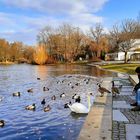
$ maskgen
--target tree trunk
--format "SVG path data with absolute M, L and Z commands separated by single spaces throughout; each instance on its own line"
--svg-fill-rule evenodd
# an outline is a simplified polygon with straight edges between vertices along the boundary
M 127 52 L 125 52 L 125 59 L 124 63 L 127 63 Z

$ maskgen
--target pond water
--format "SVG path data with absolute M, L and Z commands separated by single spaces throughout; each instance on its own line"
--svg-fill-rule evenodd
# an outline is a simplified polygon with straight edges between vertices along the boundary
M 108 72 L 100 70 L 95 67 L 79 65 L 59 65 L 39 66 L 33 65 L 21 64 L 19 65 L 10 65 L 6 66 L 4 65 L 0 65 L 0 96 L 3 99 L 0 103 L 0 121 L 1 119 L 5 120 L 5 126 L 0 129 L 0 140 L 22 140 L 26 139 L 39 140 L 76 140 L 86 117 L 86 115 L 83 115 L 71 113 L 70 109 L 65 109 L 64 106 L 65 103 L 70 101 L 74 102 L 71 97 L 76 93 L 80 94 L 83 98 L 82 97 L 82 102 L 86 105 L 86 101 L 85 94 L 92 92 L 93 94 L 97 93 L 96 83 L 103 77 L 116 76 L 115 73 Z M 43 111 L 44 106 L 41 105 L 41 102 L 44 97 L 46 100 L 46 105 L 51 105 L 51 109 L 48 113 Z M 30 111 L 25 109 L 25 106 L 29 105 L 35 103 L 36 105 L 36 111 Z M 13 97 L 12 94 L 19 91 L 21 93 L 21 97 Z M 64 98 L 60 98 L 60 93 L 65 93 L 66 97 Z M 33 92 L 28 94 L 27 90 L 33 87 Z M 51 98 L 54 94 L 56 96 L 56 100 L 51 100 Z M 47 91 L 43 91 L 44 86 L 50 89 Z M 40 80 L 36 80 L 39 76 Z

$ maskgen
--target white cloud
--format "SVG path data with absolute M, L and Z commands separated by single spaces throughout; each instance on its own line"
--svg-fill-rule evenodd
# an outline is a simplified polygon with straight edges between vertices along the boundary
M 11 20 L 11 15 L 9 14 L 0 12 L 0 26 L 7 25 L 5 24 L 10 24 L 11 26 L 16 24 L 13 22 L 15 21 Z
M 76 13 L 87 12 L 91 11 L 92 12 L 96 12 L 101 9 L 108 0 L 33 0 L 31 3 L 31 0 L 10 0 L 12 1 L 6 0 L 1 0 L 3 3 L 9 6 L 12 6 L 20 8 L 24 8 L 31 9 L 29 8 L 36 10 L 46 13 L 47 12 L 51 13 L 55 13 L 55 14 L 60 12 L 62 14 L 68 14 L 72 12 Z
M 56 0 L 10 0 L 12 1 L 6 0 L 1 0 L 6 6 L 14 8 L 18 8 L 31 10 L 34 14 L 34 16 L 27 15 L 27 13 L 26 12 L 26 16 L 19 13 L 18 14 L 14 13 L 4 13 L 0 12 L 0 37 L 4 37 L 3 36 L 9 40 L 16 39 L 14 40 L 25 41 L 25 43 L 34 42 L 35 42 L 37 33 L 40 31 L 38 30 L 48 25 L 52 25 L 50 26 L 56 27 L 61 24 L 65 22 L 81 28 L 84 30 L 88 29 L 91 26 L 98 22 L 98 23 L 102 23 L 105 19 L 102 17 L 96 16 L 96 12 L 100 10 L 108 0 Z
M 10 42 L 12 42 L 17 41 L 22 42 L 29 45 L 35 45 L 36 40 L 36 36 L 37 32 L 36 30 L 32 30 L 18 31 L 10 30 L 12 31 L 6 31 L 0 32 L 0 38 L 4 38 Z

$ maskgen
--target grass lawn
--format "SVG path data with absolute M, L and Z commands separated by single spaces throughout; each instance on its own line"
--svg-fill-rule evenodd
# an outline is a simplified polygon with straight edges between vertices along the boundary
M 136 74 L 135 71 L 136 67 L 140 66 L 140 64 L 110 64 L 106 65 L 101 65 L 102 68 L 115 71 L 120 72 L 126 73 L 129 74 Z

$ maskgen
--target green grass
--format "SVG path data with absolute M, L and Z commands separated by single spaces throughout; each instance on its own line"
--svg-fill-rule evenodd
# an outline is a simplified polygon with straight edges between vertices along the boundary
M 106 65 L 101 65 L 102 68 L 115 71 L 120 72 L 126 73 L 129 74 L 136 74 L 135 71 L 136 67 L 140 66 L 140 64 L 110 64 Z

